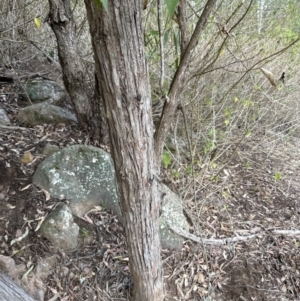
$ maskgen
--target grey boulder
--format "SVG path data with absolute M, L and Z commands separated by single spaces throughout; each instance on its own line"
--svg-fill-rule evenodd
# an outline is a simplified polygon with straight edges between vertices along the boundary
M 34 183 L 46 190 L 54 197 L 68 199 L 73 213 L 78 216 L 82 216 L 94 207 L 101 205 L 106 209 L 110 210 L 122 220 L 113 162 L 111 156 L 99 148 L 91 146 L 79 145 L 74 145 L 65 148 L 47 157 L 38 167 L 33 178 Z M 181 199 L 165 185 L 159 184 L 160 195 L 162 202 L 161 214 L 159 222 L 161 242 L 162 248 L 177 249 L 181 248 L 184 241 L 182 237 L 172 231 L 169 226 L 173 225 L 188 231 L 188 224 L 183 213 L 183 208 Z
M 183 208 L 182 201 L 179 196 L 172 191 L 164 184 L 160 184 L 159 189 L 162 198 L 160 219 L 159 220 L 160 236 L 162 248 L 173 249 L 179 249 L 183 246 L 184 238 L 173 232 L 170 228 L 170 226 L 174 226 L 183 230 L 188 231 L 189 225 L 183 213 Z
M 45 102 L 46 103 L 40 103 L 28 106 L 20 110 L 17 116 L 18 120 L 21 122 L 31 125 L 58 123 L 72 124 L 77 122 L 76 116 L 67 110 L 60 107 L 49 104 Z
M 33 182 L 38 186 L 43 188 L 49 192 L 51 196 L 58 198 L 63 198 L 68 199 L 73 213 L 78 216 L 83 216 L 86 212 L 90 210 L 95 206 L 102 206 L 106 209 L 110 210 L 115 214 L 119 216 L 121 215 L 119 204 L 119 197 L 117 192 L 114 168 L 112 160 L 110 155 L 99 148 L 83 145 L 72 145 L 54 153 L 45 159 L 38 167 L 33 178 Z
M 39 78 L 35 78 L 28 80 L 25 86 L 25 89 L 26 93 L 30 99 L 32 103 L 37 103 L 46 101 L 51 104 L 60 104 L 64 101 L 66 100 L 67 96 L 65 89 L 55 82 L 47 79 Z

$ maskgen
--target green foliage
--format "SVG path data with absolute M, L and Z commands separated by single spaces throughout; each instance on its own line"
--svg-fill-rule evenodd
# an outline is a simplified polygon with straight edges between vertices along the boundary
M 213 181 L 218 182 L 219 181 L 219 177 L 216 175 L 212 174 L 210 177 L 210 180 Z
M 192 174 L 193 172 L 192 166 L 189 166 L 185 168 L 185 173 L 188 174 Z
M 181 174 L 179 171 L 173 171 L 172 174 L 173 177 L 176 178 L 180 178 Z
M 168 10 L 169 16 L 171 17 L 173 16 L 179 1 L 180 0 L 165 0 L 166 5 Z
M 100 8 L 103 4 L 103 6 L 107 12 L 108 10 L 108 0 L 94 0 L 98 8 Z
M 163 153 L 162 161 L 164 166 L 164 168 L 168 168 L 171 163 L 171 155 L 169 151 L 167 151 Z
M 250 168 L 250 166 L 249 162 L 246 162 L 244 165 L 245 168 L 248 169 Z
M 34 21 L 36 28 L 40 28 L 41 26 L 42 21 L 41 20 L 39 17 L 35 17 L 37 18 L 34 18 Z
M 203 147 L 204 154 L 207 154 L 216 149 L 217 146 L 216 141 L 217 132 L 216 129 L 212 128 L 214 129 L 210 129 L 209 134 L 210 137 L 207 138 L 204 144 L 204 149 Z
M 85 228 L 81 228 L 81 235 L 85 238 L 87 238 L 89 235 L 89 231 Z
M 274 176 L 275 181 L 279 181 L 281 178 L 281 173 L 280 172 L 276 172 Z

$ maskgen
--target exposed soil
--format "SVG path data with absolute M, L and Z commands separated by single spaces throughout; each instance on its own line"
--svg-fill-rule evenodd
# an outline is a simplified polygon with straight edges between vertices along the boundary
M 187 240 L 181 251 L 162 250 L 166 291 L 166 300 L 293 300 L 300 300 L 300 242 L 299 238 L 300 204 L 298 200 L 300 193 L 300 152 L 297 142 L 291 139 L 287 142 L 270 142 L 264 149 L 257 138 L 240 146 L 228 164 L 225 157 L 220 158 L 219 165 L 226 164 L 216 177 L 211 176 L 216 171 L 208 169 L 204 176 L 196 178 L 197 189 L 196 202 L 192 194 L 184 193 L 190 179 L 186 177 L 173 182 L 165 171 L 165 176 L 171 187 L 183 195 L 187 213 L 192 223 L 190 232 L 203 238 L 224 239 L 228 237 L 242 237 L 253 234 L 254 236 L 243 241 L 206 245 Z M 46 216 L 59 203 L 68 201 L 49 198 L 46 193 L 31 184 L 31 180 L 36 167 L 44 158 L 42 151 L 46 144 L 56 145 L 62 148 L 69 144 L 88 143 L 86 134 L 75 126 L 67 126 L 63 124 L 28 127 L 18 124 L 15 118 L 18 108 L 26 105 L 26 101 L 20 95 L 19 86 L 7 83 L 1 86 L 0 108 L 5 109 L 14 125 L 22 128 L 12 130 L 0 129 L 0 254 L 14 258 L 19 268 L 19 279 L 42 259 L 51 258 L 55 261 L 47 276 L 43 281 L 43 286 L 46 291 L 44 300 L 68 300 L 76 301 L 91 300 L 129 300 L 132 287 L 123 228 L 114 216 L 104 210 L 91 213 L 86 220 L 75 218 L 81 229 L 81 240 L 77 249 L 69 252 L 54 249 L 47 240 L 41 237 L 36 229 L 42 217 Z M 27 150 L 33 154 L 33 161 L 24 165 L 19 159 Z M 25 233 L 27 226 L 30 234 L 11 246 L 11 241 Z M 31 272 L 22 281 L 25 285 L 30 282 Z M 279 235 L 273 230 L 293 230 Z M 280 170 L 280 179 L 275 180 L 274 175 Z

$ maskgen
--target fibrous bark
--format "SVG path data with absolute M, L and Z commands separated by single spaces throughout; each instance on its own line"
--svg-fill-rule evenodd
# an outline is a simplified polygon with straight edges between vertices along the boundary
M 108 143 L 108 134 L 105 115 L 103 108 L 101 93 L 99 95 L 97 88 L 95 94 L 91 81 L 95 80 L 88 77 L 86 68 L 78 47 L 75 24 L 70 6 L 70 0 L 49 0 L 50 9 L 48 21 L 56 36 L 58 48 L 58 54 L 60 62 L 62 68 L 64 85 L 69 94 L 72 103 L 80 126 L 87 129 L 92 140 L 98 143 Z
M 8 277 L 2 273 L 0 271 L 0 300 L 3 301 L 36 301 L 31 297 L 19 286 L 12 280 Z
M 121 205 L 130 259 L 130 267 L 134 284 L 133 296 L 135 301 L 163 301 L 162 263 L 160 257 L 160 246 L 158 222 L 160 204 L 155 173 L 157 169 L 154 150 L 153 131 L 153 123 L 151 113 L 151 96 L 149 79 L 144 48 L 141 14 L 141 0 L 120 0 L 108 1 L 108 13 L 101 7 L 96 7 L 95 1 L 85 0 L 95 56 L 97 74 L 99 85 L 104 101 L 110 136 L 111 150 L 114 161 L 118 184 L 121 197 Z

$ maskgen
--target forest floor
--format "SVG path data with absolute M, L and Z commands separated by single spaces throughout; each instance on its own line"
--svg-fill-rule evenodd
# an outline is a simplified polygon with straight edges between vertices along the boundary
M 169 187 L 181 194 L 191 223 L 190 232 L 193 236 L 187 240 L 180 251 L 162 250 L 165 287 L 167 301 L 184 300 L 204 300 L 208 301 L 235 300 L 247 301 L 254 300 L 300 300 L 300 151 L 297 139 L 282 141 L 272 138 L 263 148 L 259 136 L 239 146 L 228 162 L 223 156 L 217 164 L 224 167 L 217 176 L 213 177 L 213 167 L 198 178 L 196 169 L 194 183 L 198 190 L 194 193 L 184 193 L 186 187 L 192 184 L 191 178 L 187 177 L 173 181 L 165 170 L 165 177 Z M 81 241 L 77 249 L 72 251 L 55 250 L 48 241 L 41 237 L 36 229 L 40 220 L 54 208 L 60 200 L 49 198 L 43 191 L 31 184 L 33 174 L 37 166 L 44 158 L 42 151 L 46 144 L 53 144 L 62 148 L 67 145 L 87 142 L 87 135 L 74 126 L 67 126 L 63 124 L 26 127 L 17 123 L 15 117 L 20 107 L 24 107 L 26 103 L 13 85 L 4 85 L 0 93 L 7 96 L 0 100 L 0 108 L 5 109 L 14 125 L 21 127 L 10 130 L 0 128 L 0 254 L 12 257 L 20 268 L 19 279 L 42 259 L 50 258 L 54 262 L 47 278 L 43 280 L 43 285 L 46 289 L 45 300 L 79 301 L 102 300 L 130 300 L 130 291 L 132 287 L 123 227 L 117 222 L 115 217 L 104 211 L 96 212 L 89 217 L 93 223 L 79 219 L 75 219 L 81 228 Z M 33 161 L 25 165 L 19 160 L 26 150 L 33 154 Z M 11 245 L 11 241 L 23 235 L 27 226 L 30 231 L 27 236 Z M 201 234 L 202 239 L 215 239 L 196 243 L 193 239 Z M 31 272 L 21 281 L 30 282 Z M 226 238 L 236 238 L 235 242 Z

